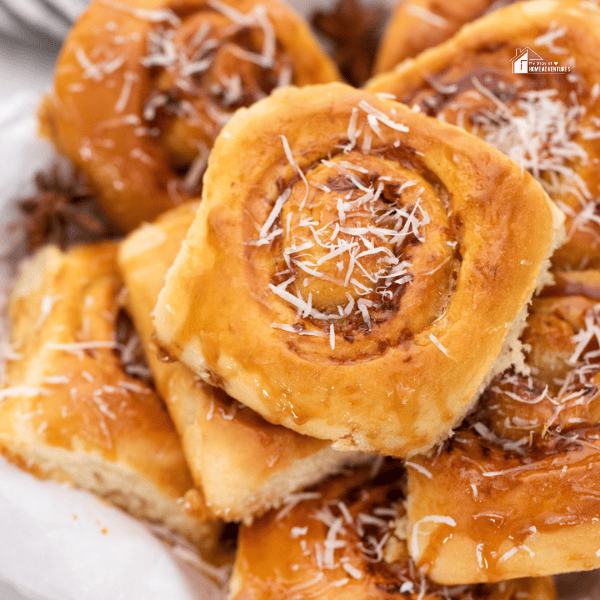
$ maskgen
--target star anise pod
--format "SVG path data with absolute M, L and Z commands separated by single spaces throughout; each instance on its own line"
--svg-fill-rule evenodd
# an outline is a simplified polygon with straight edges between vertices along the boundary
M 139 335 L 136 331 L 132 318 L 126 309 L 122 308 L 118 313 L 115 325 L 115 336 L 118 346 L 116 351 L 121 363 L 123 370 L 131 377 L 139 380 L 151 387 L 155 387 L 152 377 L 145 355 Z
M 371 76 L 373 64 L 383 30 L 386 11 L 383 6 L 378 4 L 368 8 L 362 5 L 360 0 L 339 0 L 332 13 L 317 11 L 312 15 L 311 22 L 315 29 L 330 41 L 334 47 L 333 57 L 347 81 L 353 85 L 360 86 Z
M 77 238 L 87 241 L 116 235 L 117 231 L 100 210 L 94 200 L 94 194 L 80 174 L 72 172 L 67 174 L 61 172 L 58 163 L 45 172 L 39 172 L 33 177 L 37 191 L 32 196 L 19 200 L 19 206 L 27 218 L 26 228 L 29 250 L 32 251 L 48 242 L 54 242 L 64 249 Z

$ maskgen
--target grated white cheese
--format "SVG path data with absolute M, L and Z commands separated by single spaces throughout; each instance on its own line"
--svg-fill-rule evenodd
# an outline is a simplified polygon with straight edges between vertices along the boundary
M 324 578 L 324 574 L 321 570 L 315 577 L 315 578 L 306 582 L 292 586 L 288 590 L 291 594 L 299 591 L 302 591 L 314 586 Z
M 68 384 L 70 381 L 69 377 L 62 375 L 57 375 L 55 376 L 48 376 L 43 379 L 43 383 L 53 385 Z
M 568 51 L 564 48 L 557 47 L 554 43 L 557 39 L 564 36 L 567 31 L 567 26 L 557 29 L 557 23 L 552 23 L 548 31 L 534 40 L 535 45 L 547 47 L 550 51 L 556 54 L 566 54 Z
M 50 314 L 56 302 L 60 300 L 63 297 L 60 295 L 45 295 L 42 299 L 40 306 L 40 311 L 38 319 L 34 326 L 35 329 L 40 329 L 45 322 L 47 318 Z
M 276 520 L 280 520 L 290 513 L 293 508 L 299 503 L 304 501 L 317 499 L 321 497 L 321 494 L 317 492 L 298 492 L 289 494 L 284 498 L 283 503 L 283 508 L 279 511 L 277 515 Z
M 217 0 L 210 0 L 209 5 L 216 10 L 230 19 L 235 23 L 241 26 L 253 26 L 257 25 L 262 28 L 264 35 L 263 49 L 261 54 L 257 55 L 243 50 L 234 46 L 234 51 L 240 51 L 240 55 L 245 55 L 245 57 L 262 67 L 269 68 L 273 67 L 275 56 L 276 40 L 274 30 L 263 5 L 257 5 L 247 14 L 242 13 L 231 6 Z
M 446 357 L 451 358 L 447 350 L 441 343 L 434 334 L 429 334 L 429 338 L 434 345 L 443 353 Z
M 83 76 L 86 79 L 92 79 L 96 81 L 101 81 L 104 76 L 100 66 L 92 62 L 82 48 L 78 46 L 75 49 L 74 54 L 77 61 L 84 71 Z
M 342 564 L 342 568 L 353 578 L 358 580 L 362 579 L 362 572 L 358 569 L 349 563 L 347 562 L 346 562 Z
M 124 74 L 124 82 L 119 96 L 115 105 L 115 113 L 123 113 L 130 99 L 134 84 L 139 80 L 139 76 L 137 73 L 130 71 L 126 71 Z
M 383 112 L 375 108 L 368 103 L 363 99 L 359 104 L 360 108 L 367 113 L 368 117 L 377 121 L 397 131 L 402 132 L 407 132 L 409 131 L 408 127 L 402 124 L 398 123 L 394 121 Z
M 412 529 L 411 538 L 411 548 L 410 555 L 416 560 L 420 556 L 418 536 L 420 532 L 419 529 L 422 524 L 427 523 L 434 523 L 447 525 L 451 527 L 456 527 L 456 521 L 449 516 L 437 515 L 430 515 L 425 517 L 424 517 L 415 523 Z
M 496 111 L 481 111 L 472 117 L 475 125 L 473 133 L 480 135 L 484 140 L 493 145 L 534 175 L 550 195 L 555 196 L 562 192 L 572 192 L 583 202 L 590 199 L 590 193 L 585 183 L 577 173 L 574 164 L 588 160 L 587 152 L 573 139 L 578 133 L 579 123 L 585 114 L 585 108 L 578 104 L 576 97 L 572 97 L 572 104 L 567 106 L 558 97 L 558 90 L 550 89 L 520 93 L 513 105 L 509 106 L 496 97 L 487 87 L 475 77 L 471 80 L 476 90 L 495 104 Z
M 7 387 L 9 388 L 0 389 L 0 401 L 8 398 L 24 396 L 29 397 L 34 397 L 42 395 L 50 395 L 50 391 L 44 388 L 39 387 L 19 386 Z
M 321 164 L 339 173 L 349 186 L 339 193 L 321 182 L 309 181 L 296 162 L 286 136 L 281 136 L 285 156 L 293 171 L 297 173 L 305 185 L 305 192 L 298 209 L 288 212 L 284 223 L 279 224 L 279 218 L 292 194 L 292 186 L 288 187 L 276 198 L 265 221 L 259 227 L 258 239 L 246 243 L 255 246 L 267 246 L 285 232 L 286 240 L 283 256 L 287 267 L 285 274 L 304 272 L 304 288 L 310 281 L 307 275 L 347 288 L 355 294 L 345 293 L 349 303 L 340 304 L 324 310 L 315 310 L 311 291 L 305 299 L 297 286 L 287 289 L 299 276 L 295 274 L 281 284 L 270 286 L 271 291 L 296 309 L 298 318 L 310 317 L 324 322 L 321 330 L 323 334 L 327 331 L 331 348 L 335 349 L 335 322 L 353 316 L 360 317 L 368 333 L 374 327 L 371 311 L 381 301 L 393 299 L 393 286 L 405 285 L 413 279 L 409 271 L 412 264 L 397 257 L 393 249 L 411 235 L 421 242 L 425 239 L 423 229 L 431 220 L 421 204 L 422 187 L 411 193 L 412 197 L 419 195 L 408 205 L 391 205 L 382 201 L 385 185 L 396 184 L 393 193 L 399 200 L 405 190 L 415 187 L 416 181 L 394 181 L 390 175 L 371 181 L 367 168 L 350 160 L 322 160 Z M 360 134 L 359 121 L 360 111 L 366 112 L 366 121 L 371 124 L 364 136 L 370 135 L 369 130 L 382 137 L 381 126 L 387 126 L 397 131 L 408 131 L 405 126 L 394 121 L 384 113 L 363 101 L 351 112 L 347 132 L 348 141 L 343 148 L 345 155 L 356 146 Z M 337 216 L 324 224 L 302 215 L 301 211 L 306 203 L 311 186 L 332 197 Z M 296 324 L 273 323 L 271 327 L 303 335 L 303 329 Z M 353 219 L 352 226 L 348 222 L 349 217 Z M 331 270 L 335 263 L 337 271 Z
M 267 238 L 267 234 L 275 221 L 279 215 L 284 204 L 289 198 L 291 194 L 291 188 L 287 188 L 277 199 L 267 219 L 261 229 L 259 236 L 259 240 L 263 240 Z
M 62 343 L 49 342 L 45 344 L 46 348 L 53 350 L 69 352 L 79 354 L 84 350 L 103 349 L 114 349 L 118 348 L 118 344 L 115 341 L 108 340 L 104 341 L 88 341 L 84 342 Z
M 302 209 L 308 197 L 309 189 L 309 184 L 303 171 L 299 167 L 295 161 L 292 154 L 287 138 L 283 135 L 281 135 L 284 150 L 286 157 L 294 170 L 298 173 L 304 183 L 306 187 L 305 196 L 301 204 L 300 203 L 300 208 Z
M 418 464 L 411 461 L 405 461 L 405 466 L 412 468 L 424 475 L 429 479 L 432 479 L 432 475 L 430 471 L 421 465 Z
M 301 537 L 306 535 L 308 531 L 308 527 L 304 526 L 306 527 L 293 527 L 291 530 L 291 537 L 294 539 Z
M 208 421 L 212 420 L 213 416 L 214 416 L 215 404 L 214 400 L 211 400 L 206 416 L 206 420 Z

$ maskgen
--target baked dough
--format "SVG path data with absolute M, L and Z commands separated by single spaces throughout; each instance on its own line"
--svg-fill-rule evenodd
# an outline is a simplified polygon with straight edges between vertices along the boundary
M 409 515 L 412 544 L 410 550 L 418 566 L 436 581 L 447 584 L 489 581 L 593 569 L 600 567 L 600 523 L 600 363 L 598 355 L 600 272 L 558 273 L 556 283 L 535 300 L 522 341 L 529 346 L 527 362 L 531 375 L 519 375 L 512 369 L 497 377 L 482 397 L 478 408 L 448 442 L 427 458 L 414 458 L 409 466 Z
M 271 421 L 304 434 L 335 441 L 334 448 L 367 450 L 401 457 L 427 448 L 447 435 L 473 403 L 482 384 L 519 357 L 516 343 L 512 359 L 501 347 L 524 322 L 521 314 L 545 269 L 562 217 L 535 180 L 496 150 L 462 131 L 414 113 L 401 104 L 339 84 L 280 90 L 253 107 L 236 113 L 215 144 L 207 170 L 202 204 L 160 295 L 155 314 L 158 338 L 170 352 L 201 376 Z
M 10 299 L 11 348 L 7 355 L 5 384 L 0 390 L 0 452 L 38 477 L 56 479 L 93 492 L 137 517 L 159 523 L 197 543 L 206 555 L 216 549 L 220 528 L 217 521 L 190 516 L 184 511 L 182 497 L 193 485 L 175 430 L 156 392 L 144 382 L 127 374 L 122 359 L 126 351 L 116 337 L 119 324 L 119 297 L 122 286 L 116 264 L 117 244 L 100 243 L 81 247 L 64 253 L 54 246 L 47 246 L 25 265 Z
M 600 132 L 600 71 L 596 57 L 600 52 L 600 11 L 590 3 L 578 3 L 565 0 L 545 0 L 515 4 L 497 11 L 466 26 L 450 40 L 399 66 L 394 72 L 376 78 L 365 86 L 373 93 L 391 93 L 400 101 L 448 123 L 461 126 L 494 145 L 537 177 L 552 198 L 566 214 L 566 244 L 554 254 L 553 263 L 557 269 L 596 268 L 600 266 L 600 228 L 597 199 L 600 195 L 600 147 L 597 142 Z M 530 72 L 514 73 L 513 65 L 525 67 L 525 58 Z M 540 63 L 559 72 L 539 72 Z
M 375 62 L 375 74 L 390 71 L 405 59 L 414 57 L 426 49 L 446 41 L 464 25 L 481 16 L 495 6 L 509 4 L 511 0 L 402 0 L 396 4 L 386 28 Z
M 238 551 L 230 586 L 230 600 L 289 600 L 301 598 L 305 600 L 390 600 L 400 598 L 408 600 L 475 600 L 479 598 L 490 600 L 555 600 L 556 594 L 551 578 L 519 580 L 479 586 L 463 586 L 447 588 L 433 584 L 420 574 L 408 556 L 403 528 L 394 525 L 393 516 L 403 513 L 403 481 L 396 479 L 398 472 L 391 469 L 383 472 L 371 483 L 368 470 L 332 480 L 301 497 L 292 498 L 283 510 L 271 513 L 240 530 Z
M 199 380 L 187 366 L 177 360 L 165 361 L 154 340 L 154 328 L 151 315 L 168 269 L 172 265 L 195 215 L 197 204 L 189 203 L 165 213 L 153 224 L 143 225 L 120 244 L 119 264 L 128 292 L 127 304 L 136 323 L 157 388 L 164 399 L 181 437 L 183 448 L 195 483 L 202 492 L 206 505 L 212 513 L 225 519 L 250 521 L 253 516 L 280 505 L 284 497 L 352 464 L 367 461 L 369 457 L 361 453 L 346 453 L 333 450 L 329 442 L 300 435 L 288 429 L 268 423 L 252 410 L 228 397 L 225 392 Z
M 64 45 L 56 67 L 53 91 L 45 100 L 41 112 L 42 129 L 61 153 L 67 156 L 88 178 L 104 211 L 126 231 L 185 200 L 199 196 L 201 177 L 215 136 L 237 107 L 249 105 L 280 85 L 317 83 L 340 80 L 336 67 L 325 55 L 301 18 L 277 0 L 94 0 L 73 28 Z

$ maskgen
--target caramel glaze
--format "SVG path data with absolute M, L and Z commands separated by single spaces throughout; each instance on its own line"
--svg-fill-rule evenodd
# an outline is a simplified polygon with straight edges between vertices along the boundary
M 328 359 L 343 364 L 366 361 L 380 356 L 389 348 L 408 342 L 440 317 L 451 300 L 461 268 L 462 219 L 459 213 L 452 213 L 450 191 L 411 147 L 374 146 L 369 156 L 357 150 L 345 153 L 337 149 L 325 156 L 318 155 L 304 171 L 305 177 L 330 189 L 331 193 L 311 186 L 305 200 L 305 186 L 298 175 L 277 180 L 278 194 L 290 189 L 291 195 L 272 227 L 286 229 L 286 219 L 291 216 L 291 229 L 267 246 L 256 246 L 251 243 L 256 237 L 256 223 L 264 223 L 273 207 L 276 198 L 266 203 L 262 190 L 252 190 L 245 202 L 246 212 L 252 216 L 245 221 L 247 279 L 246 283 L 256 297 L 260 297 L 269 284 L 279 285 L 291 275 L 284 259 L 291 247 L 305 241 L 296 225 L 304 219 L 315 216 L 322 223 L 333 222 L 337 216 L 337 199 L 346 191 L 351 202 L 365 193 L 348 178 L 330 165 L 324 167 L 321 161 L 328 160 L 332 164 L 352 164 L 356 170 L 352 175 L 365 187 L 383 185 L 375 215 L 382 215 L 393 207 L 404 208 L 411 212 L 418 201 L 434 223 L 425 225 L 420 237 L 412 233 L 395 245 L 382 244 L 374 235 L 368 240 L 376 246 L 384 246 L 398 258 L 409 262 L 410 283 L 391 284 L 388 297 L 375 291 L 358 296 L 351 286 L 346 286 L 335 268 L 328 283 L 314 278 L 306 285 L 309 275 L 292 266 L 292 275 L 306 284 L 299 284 L 299 292 L 305 296 L 312 291 L 314 305 L 325 314 L 338 314 L 338 306 L 347 304 L 347 294 L 373 302 L 370 312 L 371 324 L 370 329 L 360 313 L 355 312 L 335 322 L 335 333 L 349 343 L 347 351 L 324 351 Z M 329 321 L 298 315 L 293 325 L 295 331 L 317 330 L 329 336 Z M 303 343 L 306 338 L 298 336 L 287 340 L 288 347 L 299 355 L 309 358 L 319 351 L 313 346 Z M 365 224 L 365 211 L 347 215 L 347 225 L 360 226 Z M 383 275 L 373 284 L 359 272 L 355 276 L 367 287 L 377 290 L 389 272 Z M 349 143 L 348 138 L 341 138 L 330 146 L 340 148 Z M 412 298 L 419 295 L 419 311 L 411 311 Z M 318 248 L 313 248 L 303 254 L 316 261 Z M 394 222 L 376 221 L 376 226 L 393 228 Z M 415 183 L 404 190 L 401 186 L 409 182 Z M 410 298 L 404 298 L 410 284 Z M 342 255 L 346 267 L 348 260 Z
M 345 154 L 336 149 L 348 143 L 348 139 L 344 137 L 333 140 L 327 147 L 335 149 L 326 155 L 315 154 L 311 147 L 305 153 L 313 159 L 304 172 L 307 179 L 319 181 L 334 192 L 345 184 L 335 168 L 322 169 L 321 159 L 347 162 L 368 171 L 353 174 L 364 185 L 377 184 L 381 177 L 394 177 L 394 184 L 384 183 L 380 213 L 392 206 L 415 208 L 414 190 L 422 190 L 421 203 L 433 222 L 423 227 L 424 243 L 412 236 L 396 248 L 390 247 L 395 254 L 412 263 L 409 271 L 412 277 L 410 285 L 392 287 L 393 298 L 385 301 L 373 293 L 372 326 L 369 331 L 362 319 L 354 315 L 335 323 L 335 336 L 341 335 L 347 344 L 336 343 L 335 349 L 314 345 L 310 336 L 287 336 L 286 345 L 299 356 L 311 360 L 321 358 L 331 363 L 348 365 L 378 359 L 390 348 L 413 343 L 414 336 L 424 330 L 443 314 L 452 298 L 460 272 L 463 224 L 460 212 L 452 209 L 452 195 L 436 174 L 426 166 L 422 158 L 409 146 L 374 145 L 369 156 L 355 150 Z M 276 238 L 270 245 L 256 247 L 257 225 L 265 223 L 277 196 L 268 202 L 263 189 L 252 188 L 245 199 L 245 214 L 250 215 L 244 222 L 246 280 L 244 285 L 265 305 L 265 313 L 269 310 L 264 297 L 269 284 L 278 285 L 290 274 L 280 275 L 286 268 L 282 253 L 290 246 L 292 236 Z M 335 200 L 340 194 L 328 194 L 310 186 L 304 208 L 300 207 L 305 195 L 305 186 L 299 175 L 290 175 L 287 179 L 275 177 L 277 195 L 290 188 L 291 194 L 273 227 L 283 226 L 287 215 L 294 212 L 292 223 L 316 211 L 336 210 Z M 313 330 L 329 337 L 329 322 L 296 315 L 293 327 L 298 331 Z M 300 425 L 310 419 L 287 401 L 287 389 L 283 386 L 271 395 L 279 397 L 278 405 Z M 226 223 L 231 216 L 213 211 L 209 224 L 217 239 L 223 239 L 221 219 Z M 191 311 L 180 332 L 191 334 L 198 330 Z M 218 348 L 205 347 L 208 365 L 217 362 Z M 214 385 L 223 386 L 221 378 L 210 370 L 203 376 Z M 417 181 L 417 185 L 398 195 L 399 182 Z M 337 302 L 320 306 L 323 312 L 337 312 Z M 261 368 L 261 357 L 252 356 L 252 368 L 258 372 Z M 271 168 L 278 170 L 288 164 L 286 156 Z M 451 419 L 449 411 L 444 406 L 440 410 L 444 419 Z M 352 199 L 364 193 L 352 185 Z M 355 296 L 351 286 L 339 287 Z M 327 288 L 324 294 L 327 303 Z
M 203 143 L 209 149 L 223 124 L 234 111 L 241 107 L 249 106 L 272 91 L 283 81 L 294 83 L 293 61 L 280 42 L 276 40 L 272 63 L 263 65 L 241 58 L 241 52 L 259 56 L 264 48 L 265 34 L 259 24 L 238 24 L 208 4 L 200 8 L 179 3 L 173 5 L 173 11 L 181 20 L 181 24 L 176 31 L 169 32 L 163 24 L 148 34 L 150 38 L 172 35 L 172 41 L 186 56 L 187 61 L 166 67 L 154 66 L 149 69 L 149 86 L 151 90 L 142 112 L 149 126 L 158 128 L 154 131 L 165 145 L 173 168 L 184 173 L 198 156 L 199 146 Z M 208 67 L 191 73 L 185 70 L 188 62 L 207 62 Z M 228 88 L 223 82 L 236 81 L 235 87 Z M 187 189 L 187 193 L 198 195 L 198 190 Z M 215 44 L 206 45 L 208 39 L 216 40 Z M 206 34 L 200 37 L 197 32 L 205 30 Z
M 414 460 L 429 473 L 411 472 L 411 493 L 417 489 L 422 502 L 426 493 L 435 493 L 426 479 L 453 499 L 444 512 L 456 522 L 456 526 L 442 524 L 429 538 L 418 565 L 426 570 L 435 566 L 440 547 L 454 537 L 464 535 L 479 546 L 479 563 L 490 582 L 507 576 L 501 566 L 505 552 L 514 547 L 524 546 L 541 534 L 558 532 L 565 527 L 597 522 L 600 509 L 600 362 L 598 339 L 594 335 L 576 356 L 576 336 L 595 327 L 598 322 L 597 299 L 600 293 L 600 271 L 558 273 L 555 285 L 546 289 L 534 302 L 522 340 L 529 348 L 526 360 L 532 374 L 525 376 L 510 370 L 498 376 L 484 393 L 476 410 L 466 419 L 461 428 L 430 457 Z M 591 558 L 582 557 L 582 567 L 591 568 L 595 563 Z
M 567 142 L 580 148 L 570 156 L 553 155 L 549 140 L 540 135 L 542 146 L 538 152 L 543 162 L 558 164 L 557 171 L 551 168 L 530 169 L 553 199 L 563 206 L 567 215 L 566 227 L 568 243 L 556 251 L 552 260 L 558 269 L 596 267 L 600 262 L 600 226 L 589 218 L 576 219 L 586 203 L 592 202 L 592 219 L 599 215 L 597 199 L 600 195 L 600 150 L 590 131 L 597 131 L 597 91 L 595 85 L 598 79 L 596 67 L 583 52 L 584 43 L 599 44 L 563 21 L 566 32 L 555 41 L 556 52 L 544 44 L 538 44 L 534 41 L 552 29 L 536 29 L 510 40 L 494 36 L 491 24 L 487 35 L 481 35 L 472 43 L 463 38 L 444 58 L 431 57 L 429 63 L 424 59 L 417 73 L 408 68 L 381 81 L 375 80 L 372 90 L 393 93 L 397 99 L 445 122 L 460 126 L 490 142 L 517 160 L 514 143 L 495 139 L 494 130 L 508 124 L 502 104 L 510 114 L 522 116 L 524 112 L 522 103 L 528 93 L 550 91 L 552 102 L 561 102 L 560 112 L 566 115 Z M 516 74 L 511 72 L 511 59 L 515 57 L 518 48 L 530 47 L 546 60 L 570 66 L 570 72 L 549 74 L 540 73 Z M 563 168 L 569 169 L 581 179 L 581 184 L 561 173 Z M 541 104 L 536 110 L 542 116 L 548 109 Z M 526 156 L 531 149 L 524 147 Z
M 465 0 L 459 3 L 440 2 L 436 0 L 409 0 L 397 4 L 383 39 L 375 67 L 375 72 L 380 73 L 389 71 L 406 59 L 411 58 L 430 48 L 447 40 L 466 24 L 491 12 L 513 3 L 516 0 Z M 419 14 L 419 8 L 433 14 L 432 22 Z
M 120 304 L 122 285 L 116 266 L 116 245 L 107 242 L 80 247 L 65 255 L 60 271 L 45 273 L 41 289 L 27 295 L 13 298 L 10 306 L 11 342 L 23 357 L 6 362 L 6 386 L 39 385 L 47 391 L 42 395 L 7 397 L 0 405 L 0 446 L 5 447 L 5 440 L 30 436 L 38 443 L 64 450 L 96 453 L 107 461 L 117 461 L 126 456 L 132 466 L 167 488 L 173 494 L 180 495 L 192 486 L 176 434 L 162 401 L 151 386 L 128 374 L 121 349 L 93 346 L 96 341 L 117 343 L 118 322 L 123 319 Z M 91 345 L 80 350 L 49 350 L 48 345 L 59 342 Z M 43 316 L 44 300 L 55 297 L 50 314 Z M 147 452 L 133 453 L 130 446 L 143 443 Z
M 40 111 L 41 130 L 83 172 L 97 194 L 102 208 L 123 230 L 130 230 L 185 200 L 199 196 L 208 154 L 221 128 L 238 108 L 250 105 L 280 86 L 337 81 L 340 75 L 300 19 L 277 0 L 241 0 L 210 3 L 206 0 L 130 0 L 126 3 L 93 1 L 68 36 L 57 64 L 53 93 L 45 98 Z
M 511 323 L 529 299 L 554 238 L 559 216 L 538 184 L 498 151 L 470 135 L 414 112 L 399 103 L 338 84 L 309 88 L 286 88 L 236 114 L 217 141 L 205 179 L 204 198 L 176 264 L 168 276 L 155 313 L 158 336 L 172 352 L 203 378 L 221 376 L 225 391 L 269 420 L 304 434 L 339 441 L 338 448 L 377 450 L 383 454 L 401 456 L 437 442 L 461 418 L 498 353 Z M 263 152 L 251 156 L 243 151 L 260 134 Z M 354 185 L 345 195 L 331 190 L 346 185 L 339 175 L 347 176 Z M 359 326 L 342 331 L 344 318 L 355 314 Z M 398 294 L 399 304 L 393 312 L 381 301 Z M 350 249 L 360 254 L 360 267 L 354 264 Z
M 374 479 L 366 469 L 332 479 L 314 490 L 314 498 L 305 500 L 271 513 L 240 529 L 237 555 L 232 588 L 232 600 L 341 599 L 367 598 L 371 600 L 388 598 L 468 600 L 512 600 L 529 598 L 532 583 L 526 580 L 505 582 L 495 585 L 479 585 L 448 587 L 435 585 L 420 574 L 408 555 L 406 544 L 400 531 L 392 529 L 394 515 L 402 516 L 405 484 L 400 465 L 390 460 Z M 335 545 L 332 560 L 318 559 L 327 544 L 328 532 Z M 552 584 L 545 580 L 549 596 L 534 596 L 551 599 Z M 330 532 L 338 526 L 334 522 L 343 527 L 334 537 Z M 380 554 L 372 550 L 378 543 L 382 549 Z M 328 523 L 321 521 L 324 515 Z

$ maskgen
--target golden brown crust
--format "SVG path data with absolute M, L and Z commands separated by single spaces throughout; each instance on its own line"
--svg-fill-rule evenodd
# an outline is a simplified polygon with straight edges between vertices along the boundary
M 450 441 L 428 458 L 420 457 L 409 465 L 409 500 L 408 511 L 412 534 L 411 552 L 420 568 L 426 569 L 434 580 L 444 583 L 495 581 L 516 577 L 546 575 L 597 568 L 600 564 L 598 553 L 600 530 L 597 517 L 600 507 L 600 364 L 598 360 L 599 341 L 595 334 L 599 321 L 597 297 L 600 292 L 600 274 L 596 272 L 558 273 L 556 283 L 534 302 L 522 341 L 530 347 L 527 360 L 531 372 L 528 376 L 509 371 L 496 378 L 482 397 L 480 405 Z
M 5 386 L 0 390 L 0 447 L 2 452 L 38 476 L 56 478 L 93 491 L 139 517 L 161 522 L 202 545 L 206 551 L 216 544 L 217 528 L 211 523 L 186 515 L 180 501 L 192 483 L 178 437 L 156 392 L 142 381 L 131 377 L 125 372 L 116 335 L 120 306 L 118 300 L 122 285 L 117 269 L 115 243 L 85 245 L 65 253 L 49 245 L 28 262 L 16 285 L 10 301 L 11 351 L 8 357 Z
M 98 193 L 102 208 L 126 231 L 191 197 L 197 196 L 205 158 L 219 129 L 237 107 L 248 105 L 287 81 L 300 85 L 339 80 L 339 75 L 300 18 L 277 0 L 227 0 L 223 2 L 200 0 L 95 0 L 76 24 L 64 46 L 56 68 L 53 94 L 45 99 L 41 113 L 42 128 L 58 148 L 82 170 Z
M 505 582 L 497 585 L 463 586 L 454 589 L 437 586 L 421 576 L 408 556 L 405 540 L 390 526 L 394 514 L 402 513 L 402 482 L 394 479 L 394 470 L 382 473 L 371 483 L 368 471 L 334 479 L 317 488 L 302 501 L 292 504 L 278 512 L 268 514 L 251 525 L 241 527 L 237 554 L 230 592 L 232 600 L 290 600 L 294 598 L 334 600 L 351 600 L 367 598 L 371 600 L 399 598 L 429 600 L 474 600 L 481 597 L 490 600 L 554 600 L 556 596 L 551 578 Z
M 466 26 L 450 40 L 401 65 L 393 72 L 376 77 L 365 87 L 371 91 L 391 93 L 398 99 L 446 122 L 464 127 L 497 147 L 536 176 L 549 194 L 566 214 L 567 243 L 554 254 L 553 263 L 558 269 L 596 268 L 600 263 L 600 230 L 597 199 L 600 195 L 600 153 L 598 149 L 598 96 L 600 92 L 598 64 L 593 58 L 600 50 L 600 11 L 589 3 L 552 0 L 542 0 L 509 6 Z M 512 66 L 518 55 L 529 48 L 553 68 L 562 69 L 555 73 L 513 73 Z
M 396 5 L 385 31 L 378 53 L 374 69 L 375 73 L 383 73 L 389 71 L 406 59 L 414 57 L 426 49 L 446 41 L 464 25 L 481 16 L 493 6 L 510 3 L 505 0 L 465 0 L 458 2 L 450 0 L 404 0 Z
M 181 437 L 184 451 L 194 479 L 212 513 L 229 520 L 251 520 L 253 516 L 278 505 L 287 494 L 312 484 L 348 464 L 366 460 L 367 456 L 333 451 L 328 442 L 300 435 L 288 429 L 268 423 L 257 414 L 227 396 L 225 392 L 201 381 L 181 362 L 163 358 L 154 339 L 154 327 L 151 316 L 168 269 L 174 261 L 196 212 L 197 204 L 190 203 L 165 213 L 160 219 L 133 232 L 120 246 L 119 263 L 128 292 L 127 302 L 141 337 L 156 386 L 164 399 Z
M 336 440 L 336 447 L 365 449 L 400 456 L 431 446 L 463 415 L 499 354 L 510 325 L 527 302 L 552 245 L 559 218 L 539 186 L 500 153 L 455 129 L 413 113 L 399 104 L 338 84 L 280 91 L 248 110 L 238 112 L 216 143 L 206 175 L 203 201 L 156 307 L 157 336 L 182 361 L 269 420 L 308 435 Z M 362 132 L 354 146 L 347 134 L 352 125 Z M 356 268 L 347 246 L 355 247 L 362 268 Z M 261 152 L 244 152 L 259 136 Z M 295 169 L 301 169 L 311 182 L 306 186 Z M 337 249 L 325 243 L 339 235 Z M 372 133 L 370 151 L 362 140 Z M 313 307 L 297 303 L 310 296 Z M 398 231 L 399 242 L 384 238 Z M 320 227 L 324 239 L 313 237 Z

